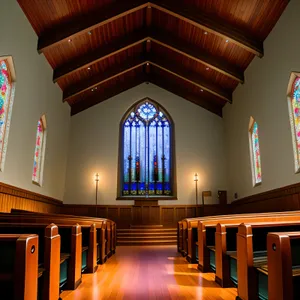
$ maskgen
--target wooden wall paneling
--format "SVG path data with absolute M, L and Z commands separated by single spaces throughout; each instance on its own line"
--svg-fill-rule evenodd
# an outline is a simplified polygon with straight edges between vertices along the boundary
M 173 207 L 168 207 L 164 206 L 162 209 L 162 223 L 165 225 L 170 224 L 174 224 L 174 218 L 173 220 L 174 216 Z
M 187 210 L 187 216 L 188 218 L 193 217 L 197 216 L 196 215 L 196 207 L 195 206 L 193 207 L 188 207 Z
M 133 206 L 132 209 L 132 218 L 133 224 L 142 224 L 142 206 Z
M 11 208 L 21 209 L 40 212 L 59 213 L 62 205 L 62 202 L 53 198 L 45 196 L 26 190 L 12 186 L 0 182 L 0 212 L 10 212 Z
M 107 218 L 112 220 L 117 221 L 118 219 L 118 208 L 116 207 L 108 207 L 108 209 Z
M 160 221 L 160 207 L 158 206 L 151 206 L 150 209 L 150 223 L 153 224 L 161 224 Z
M 186 207 L 176 207 L 175 210 L 175 221 L 177 222 L 185 218 L 186 214 Z

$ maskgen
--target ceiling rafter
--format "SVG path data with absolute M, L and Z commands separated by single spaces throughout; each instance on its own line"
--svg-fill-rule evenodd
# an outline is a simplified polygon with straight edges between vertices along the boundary
M 143 57 L 129 61 L 125 62 L 122 64 L 116 66 L 104 74 L 100 74 L 95 76 L 91 79 L 86 80 L 82 82 L 77 83 L 64 91 L 63 96 L 63 101 L 67 101 L 76 96 L 89 90 L 91 90 L 112 79 L 122 75 L 126 73 L 143 65 L 145 65 L 145 70 L 148 75 L 150 72 L 150 65 L 155 66 L 169 73 L 204 90 L 211 94 L 220 98 L 232 104 L 232 93 L 215 84 L 212 84 L 198 74 L 194 72 L 187 71 L 172 62 L 162 58 L 158 58 L 150 55 L 146 55 L 148 56 L 144 58 Z
M 38 40 L 38 52 L 41 53 L 50 47 L 73 38 L 77 35 L 86 33 L 94 29 L 99 27 L 142 9 L 150 5 L 147 1 L 141 0 L 133 0 L 131 1 L 118 1 L 117 5 L 114 2 L 110 7 L 106 8 L 100 10 L 87 15 L 81 16 L 75 20 L 73 20 L 67 24 L 61 24 L 55 27 L 41 35 Z
M 64 90 L 63 95 L 63 102 L 67 101 L 75 96 L 98 87 L 100 85 L 116 77 L 120 76 L 137 68 L 147 63 L 147 61 L 142 57 L 138 58 L 135 58 L 129 61 L 124 62 L 122 65 L 117 65 L 113 68 L 111 68 L 105 72 L 97 75 L 75 84 Z
M 127 37 L 119 39 L 112 44 L 106 45 L 91 53 L 65 64 L 54 70 L 53 81 L 56 82 L 60 79 L 72 73 L 88 67 L 98 62 L 116 54 L 126 50 L 146 41 L 147 41 L 147 52 L 150 52 L 151 46 L 151 41 L 159 44 L 169 49 L 196 61 L 205 65 L 239 82 L 244 83 L 244 74 L 242 70 L 231 64 L 223 60 L 219 59 L 208 53 L 199 51 L 194 47 L 188 46 L 183 42 L 168 34 L 155 29 L 150 31 L 143 29 Z
M 74 20 L 68 24 L 61 24 L 40 36 L 38 42 L 38 48 L 39 54 L 48 48 L 61 42 L 63 42 L 73 38 L 78 34 L 82 34 L 125 16 L 141 9 L 148 7 L 152 7 L 182 20 L 197 27 L 227 39 L 243 48 L 260 57 L 263 57 L 263 42 L 256 39 L 247 33 L 232 26 L 223 21 L 219 20 L 199 11 L 196 11 L 190 7 L 188 7 L 179 1 L 169 0 L 160 0 L 146 1 L 140 0 L 126 1 L 118 1 L 118 4 L 115 3 L 109 7 L 100 11 L 94 12 L 92 14 L 83 16 L 79 19 Z
M 170 92 L 191 102 L 206 109 L 211 112 L 221 117 L 222 117 L 222 107 L 213 103 L 209 101 L 206 101 L 205 98 L 200 97 L 181 87 L 175 84 L 174 84 L 162 77 L 157 78 L 157 76 L 150 75 L 148 78 L 149 82 L 158 86 Z
M 204 90 L 215 96 L 216 96 L 232 104 L 232 92 L 225 89 L 215 84 L 213 84 L 201 77 L 198 73 L 192 72 L 181 67 L 173 62 L 157 57 L 151 56 L 149 59 L 150 64 L 151 64 L 171 74 Z
M 82 57 L 79 57 L 69 62 L 54 70 L 53 77 L 53 82 L 57 82 L 59 79 L 63 78 L 68 75 L 80 70 L 88 67 L 109 57 L 126 50 L 144 42 L 149 38 L 145 34 L 144 29 L 136 32 L 126 37 L 122 37 L 113 43 L 106 45 Z
M 219 20 L 214 15 L 213 17 L 202 12 L 194 9 L 190 6 L 184 5 L 183 1 L 173 0 L 152 0 L 150 5 L 154 8 L 173 16 L 190 24 L 196 27 L 219 36 L 225 39 L 228 39 L 235 44 L 260 57 L 263 57 L 264 53 L 263 46 L 263 42 L 259 40 L 247 33 L 223 21 Z
M 117 85 L 115 88 L 111 89 L 107 89 L 103 94 L 102 92 L 100 96 L 99 93 L 95 93 L 95 94 L 84 101 L 81 101 L 72 105 L 71 108 L 71 116 L 72 116 L 86 109 L 106 100 L 115 96 L 146 81 L 148 81 L 147 75 L 146 77 L 145 74 L 141 74 L 141 76 L 139 76 L 133 79 L 126 80 L 122 85 Z

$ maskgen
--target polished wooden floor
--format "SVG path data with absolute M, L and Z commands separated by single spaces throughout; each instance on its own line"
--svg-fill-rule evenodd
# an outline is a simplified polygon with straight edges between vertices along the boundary
M 176 250 L 176 246 L 118 246 L 116 254 L 108 260 L 106 264 L 102 265 L 95 274 L 84 274 L 82 284 L 74 291 L 66 291 L 62 293 L 62 300 L 128 299 L 134 299 L 138 300 L 151 299 L 188 299 L 219 300 L 224 299 L 233 300 L 236 296 L 236 288 L 231 288 L 223 289 L 214 282 L 214 274 L 210 273 L 204 274 L 198 271 L 196 265 L 187 263 L 185 259 L 178 254 Z

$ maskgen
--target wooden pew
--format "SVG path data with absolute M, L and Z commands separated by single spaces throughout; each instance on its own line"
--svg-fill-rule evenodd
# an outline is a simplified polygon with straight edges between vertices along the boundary
M 259 272 L 268 277 L 268 299 L 281 300 L 287 300 L 300 299 L 300 257 L 299 253 L 300 247 L 300 231 L 296 232 L 269 233 L 267 237 L 267 251 L 268 261 L 267 268 L 262 268 Z
M 267 234 L 270 232 L 300 231 L 300 217 L 298 217 L 298 221 L 288 221 L 266 222 L 251 224 L 240 224 L 238 228 L 237 241 L 237 267 L 238 289 L 238 294 L 237 299 L 246 300 L 259 299 L 266 299 L 267 290 L 266 283 L 266 277 L 262 275 L 266 269 L 267 264 Z
M 81 216 L 69 215 L 61 214 L 43 213 L 39 213 L 22 210 L 12 209 L 11 212 L 12 214 L 21 215 L 25 215 L 32 214 L 40 216 L 46 216 L 50 218 L 57 218 L 61 219 L 63 216 L 64 220 L 71 219 L 75 220 L 81 225 L 85 224 L 89 224 L 96 223 L 96 229 L 102 230 L 102 233 L 99 232 L 97 235 L 97 245 L 104 247 L 98 251 L 97 250 L 98 256 L 98 260 L 101 264 L 105 262 L 111 255 L 115 253 L 116 243 L 116 225 L 113 221 L 106 219 Z M 91 266 L 88 270 L 90 271 L 92 270 Z
M 68 224 L 76 222 L 82 226 L 83 240 L 83 249 L 87 249 L 87 272 L 92 273 L 96 271 L 98 267 L 96 263 L 104 263 L 107 257 L 106 248 L 106 234 L 107 236 L 106 227 L 106 222 L 104 221 L 93 222 L 93 221 L 89 219 L 87 220 L 83 217 L 79 217 L 75 218 L 74 216 L 70 217 L 66 217 L 58 214 L 38 213 L 28 211 L 18 210 L 12 209 L 11 215 L 20 216 L 36 216 L 36 218 L 40 218 L 50 220 L 64 222 Z M 89 239 L 84 237 L 89 234 Z
M 59 260 L 58 265 L 60 269 L 59 284 L 61 290 L 68 289 L 76 289 L 81 282 L 82 252 L 82 239 L 81 226 L 77 224 L 73 225 L 74 224 L 59 223 L 57 222 L 58 231 L 57 235 L 61 237 L 60 242 L 60 251 L 51 251 L 50 255 L 58 255 Z M 10 214 L 0 214 L 0 233 L 36 233 L 32 230 L 36 230 L 41 236 L 43 229 L 52 221 L 45 219 L 37 218 L 34 216 L 20 217 L 22 216 L 14 216 Z M 40 256 L 39 258 L 41 262 L 44 258 Z M 51 267 L 55 264 L 51 261 Z M 49 274 L 49 280 L 53 279 Z M 46 288 L 49 285 L 45 284 Z M 42 250 L 41 255 L 44 254 Z
M 255 217 L 259 216 L 260 217 L 274 215 L 274 213 L 250 213 L 248 214 L 241 214 L 223 215 L 211 216 L 192 218 L 182 220 L 182 227 L 186 229 L 181 231 L 183 231 L 181 235 L 184 241 L 180 242 L 183 246 L 183 256 L 187 255 L 187 260 L 191 263 L 195 263 L 197 262 L 195 257 L 196 249 L 191 247 L 195 247 L 195 243 L 197 242 L 198 234 L 198 221 L 206 221 L 226 219 L 242 218 L 249 217 Z M 295 214 L 300 213 L 300 211 L 293 211 L 289 212 L 279 212 L 275 215 L 282 215 Z
M 215 235 L 217 223 L 224 224 L 235 224 L 236 226 L 246 220 L 253 220 L 260 218 L 260 220 L 266 220 L 263 218 L 268 218 L 275 221 L 278 220 L 277 218 L 289 216 L 293 217 L 294 216 L 300 215 L 300 211 L 295 211 L 291 212 L 269 213 L 252 214 L 248 214 L 232 215 L 223 216 L 219 219 L 214 218 L 201 221 L 198 222 L 198 240 L 197 244 L 198 250 L 198 269 L 201 271 L 206 272 L 210 271 L 210 257 L 213 256 L 212 251 L 214 251 L 215 245 Z M 195 242 L 192 248 L 192 255 L 194 255 L 195 251 Z M 222 281 L 218 281 L 218 282 L 222 284 Z
M 38 257 L 39 270 L 38 275 L 39 286 L 38 290 L 40 298 L 47 300 L 57 300 L 59 297 L 59 286 L 60 264 L 60 249 L 61 241 L 57 226 L 54 224 L 46 225 L 48 224 L 39 224 L 17 223 L 0 223 L 0 234 L 13 234 L 17 235 L 35 233 L 38 237 L 38 244 L 39 248 Z
M 24 300 L 37 300 L 38 274 L 38 236 L 29 234 L 0 234 L 0 287 L 1 299 Z

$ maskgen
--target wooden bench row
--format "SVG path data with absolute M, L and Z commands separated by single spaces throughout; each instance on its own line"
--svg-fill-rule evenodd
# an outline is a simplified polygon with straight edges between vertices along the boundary
M 32 213 L 19 211 L 15 211 L 11 214 L 0 214 L 0 285 L 8 295 L 7 299 L 45 299 L 58 300 L 61 290 L 70 289 L 76 289 L 81 282 L 83 272 L 94 273 L 97 269 L 97 263 L 104 263 L 115 251 L 115 224 L 109 220 L 62 215 Z M 27 244 L 20 249 L 20 242 L 28 239 L 33 243 L 31 248 Z M 27 262 L 28 259 L 36 260 L 36 264 Z M 25 282 L 22 287 L 18 282 L 20 281 Z M 16 273 L 18 277 L 22 276 L 22 279 L 16 279 Z M 15 288 L 16 284 L 20 285 L 18 289 Z M 19 260 L 15 259 L 17 255 Z M 20 273 L 18 270 L 20 265 Z
M 294 299 L 284 296 L 280 297 L 278 292 L 274 293 L 274 284 L 270 284 L 275 280 L 270 273 L 271 268 L 267 262 L 272 260 L 266 257 L 275 253 L 268 253 L 271 251 L 267 247 L 267 236 L 269 232 L 279 231 L 300 231 L 300 212 L 287 212 L 289 213 L 267 214 L 256 214 L 219 216 L 216 218 L 202 218 L 197 220 L 198 224 L 198 228 L 190 226 L 190 230 L 192 234 L 192 244 L 188 260 L 194 262 L 198 259 L 198 269 L 204 272 L 213 270 L 216 274 L 216 282 L 225 287 L 233 284 L 237 285 L 238 291 L 238 299 L 268 299 L 268 294 L 271 295 L 276 294 L 275 298 L 269 297 L 269 299 Z M 295 252 L 297 241 L 296 235 L 294 235 L 291 253 Z M 296 260 L 289 254 L 293 266 L 293 270 L 297 270 L 297 258 Z M 298 275 L 297 271 L 293 271 L 291 266 L 290 271 L 293 275 L 293 281 L 297 280 Z M 276 247 L 277 251 L 282 255 L 281 247 Z M 297 289 L 295 289 L 292 294 L 297 295 Z M 280 273 L 276 278 L 285 276 Z M 195 222 L 194 218 L 190 223 Z M 178 236 L 183 235 L 178 232 Z M 277 282 L 276 287 L 280 286 Z M 186 220 L 188 225 L 189 220 Z M 186 242 L 188 245 L 188 238 Z

